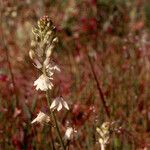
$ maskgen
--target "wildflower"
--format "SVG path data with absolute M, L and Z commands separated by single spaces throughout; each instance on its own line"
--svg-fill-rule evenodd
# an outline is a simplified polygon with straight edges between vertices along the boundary
M 52 89 L 53 85 L 51 81 L 50 82 L 50 78 L 51 80 L 54 78 L 50 77 L 47 76 L 43 74 L 34 82 L 34 86 L 36 86 L 36 90 L 40 90 L 39 89 L 42 91 L 47 91 L 48 89 Z
M 34 35 L 32 40 L 31 43 L 31 49 L 29 53 L 30 58 L 33 60 L 34 57 L 36 57 L 36 59 L 43 60 L 43 57 L 49 58 L 51 56 L 52 52 L 53 51 L 55 47 L 58 42 L 58 39 L 56 35 L 56 29 L 52 22 L 48 16 L 45 16 L 41 18 L 38 22 L 38 26 L 33 28 L 33 35 Z
M 50 60 L 51 59 L 47 58 L 46 59 L 43 64 L 44 64 L 44 65 L 46 69 L 47 74 L 49 75 L 53 74 L 52 75 L 54 74 L 53 71 L 59 71 L 60 73 L 60 69 L 54 62 L 50 62 Z
M 99 134 L 100 135 L 99 140 L 100 146 L 101 144 L 101 149 L 104 150 L 105 150 L 106 143 L 107 144 L 108 144 L 110 136 L 110 123 L 108 122 L 104 122 L 99 129 L 97 126 L 96 130 Z
M 40 111 L 37 116 L 31 123 L 32 124 L 36 122 L 41 124 L 50 122 L 50 117 L 44 113 Z
M 64 138 L 67 140 L 71 140 L 73 137 L 73 133 L 76 132 L 78 132 L 71 127 L 68 127 L 65 133 Z
M 57 111 L 60 111 L 61 110 L 63 106 L 68 110 L 69 110 L 69 107 L 66 101 L 64 101 L 62 97 L 58 97 L 56 98 L 55 98 L 50 107 L 50 109 L 57 109 Z
M 54 74 L 54 71 L 59 71 L 60 73 L 60 69 L 57 65 L 50 63 L 46 66 L 47 69 L 46 70 L 47 74 L 51 76 L 52 75 Z

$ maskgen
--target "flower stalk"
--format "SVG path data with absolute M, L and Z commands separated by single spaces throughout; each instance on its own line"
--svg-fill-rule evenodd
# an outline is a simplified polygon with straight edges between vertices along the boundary
M 52 112 L 50 108 L 51 117 L 52 115 L 53 119 L 56 130 L 60 143 L 63 149 L 64 150 L 65 150 L 65 146 L 63 141 L 62 138 L 59 128 L 57 121 L 57 119 L 53 111 Z M 46 96 L 49 109 L 50 107 L 50 100 L 49 91 L 46 91 Z
M 38 26 L 34 28 L 33 29 L 34 38 L 31 43 L 31 50 L 29 51 L 29 55 L 32 60 L 35 67 L 40 70 L 41 74 L 38 79 L 34 82 L 34 86 L 36 86 L 36 90 L 40 90 L 46 92 L 47 104 L 49 108 L 50 112 L 50 115 L 53 120 L 55 127 L 61 146 L 63 150 L 65 150 L 65 145 L 61 136 L 61 133 L 58 124 L 57 118 L 54 111 L 53 111 L 51 107 L 54 105 L 55 109 L 56 108 L 58 104 L 58 109 L 56 110 L 61 110 L 62 106 L 66 107 L 68 110 L 69 108 L 66 102 L 61 98 L 61 101 L 59 101 L 59 98 L 56 98 L 56 101 L 55 99 L 51 105 L 51 102 L 50 93 L 49 93 L 53 86 L 52 79 L 53 81 L 53 76 L 55 71 L 60 71 L 60 70 L 57 65 L 53 64 L 51 60 L 51 56 L 54 48 L 58 41 L 58 39 L 56 35 L 56 32 L 55 27 L 52 22 L 48 16 L 43 16 L 38 22 Z M 48 121 L 44 119 L 47 117 L 43 112 L 42 115 L 42 120 L 40 117 L 40 122 L 39 120 L 37 121 L 42 123 L 45 121 Z M 36 122 L 36 119 L 35 119 L 31 122 Z
M 105 100 L 104 95 L 100 86 L 96 73 L 94 69 L 92 61 L 89 55 L 88 54 L 88 59 L 90 64 L 91 70 L 93 74 L 97 87 L 98 91 L 99 91 L 99 95 L 101 99 L 102 103 L 104 107 L 104 109 L 109 120 L 110 118 L 110 112 Z

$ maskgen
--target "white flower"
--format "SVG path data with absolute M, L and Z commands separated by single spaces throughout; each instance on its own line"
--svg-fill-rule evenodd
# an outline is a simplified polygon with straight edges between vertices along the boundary
M 56 71 L 60 72 L 60 68 L 55 64 L 53 63 L 49 63 L 46 67 L 46 71 L 49 75 L 53 75 L 54 73 L 54 71 Z
M 66 101 L 64 101 L 62 97 L 58 97 L 56 98 L 55 98 L 50 107 L 50 109 L 57 109 L 57 111 L 60 111 L 61 110 L 63 106 L 68 110 L 69 110 L 69 107 Z
M 68 127 L 65 133 L 64 138 L 64 139 L 69 140 L 71 140 L 73 137 L 73 133 L 76 132 L 78 132 L 71 127 Z
M 42 74 L 34 83 L 34 86 L 36 86 L 36 90 L 40 90 L 39 89 L 42 91 L 47 91 L 48 89 L 52 89 L 53 85 L 51 81 L 50 82 L 50 78 L 51 80 L 54 78 L 50 77 L 45 76 L 47 75 Z
M 43 64 L 44 64 L 44 65 L 48 72 L 49 70 L 53 71 L 51 70 L 56 71 L 54 70 L 60 71 L 60 69 L 52 60 L 50 63 L 50 58 L 46 58 Z
M 60 68 L 53 62 L 51 61 L 50 63 L 50 58 L 46 58 L 43 64 L 44 68 L 45 67 L 47 75 L 50 76 L 52 76 L 53 75 L 55 71 L 59 71 L 60 73 Z
M 41 124 L 46 123 L 48 123 L 50 121 L 50 117 L 44 113 L 40 111 L 37 116 L 31 123 L 32 124 L 36 122 Z

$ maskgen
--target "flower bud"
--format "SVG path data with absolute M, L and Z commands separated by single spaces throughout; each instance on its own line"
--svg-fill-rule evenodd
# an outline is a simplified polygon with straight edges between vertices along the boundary
M 44 60 L 44 65 L 47 66 L 48 66 L 50 62 L 50 58 L 46 58 L 45 62 Z
M 54 46 L 52 45 L 47 49 L 46 54 L 47 59 L 49 57 L 50 57 L 54 48 Z
M 42 30 L 43 30 L 47 27 L 51 26 L 52 24 L 52 22 L 48 16 L 45 16 L 41 18 L 38 22 L 38 27 Z
M 53 43 L 58 43 L 58 39 L 59 38 L 55 37 L 52 42 Z
M 32 40 L 31 43 L 31 48 L 37 47 L 36 46 L 36 42 Z
M 51 56 L 52 52 L 53 51 L 48 49 L 46 53 L 46 56 L 47 58 Z
M 29 53 L 29 57 L 32 59 L 36 58 L 35 57 L 35 52 L 32 50 L 30 50 Z

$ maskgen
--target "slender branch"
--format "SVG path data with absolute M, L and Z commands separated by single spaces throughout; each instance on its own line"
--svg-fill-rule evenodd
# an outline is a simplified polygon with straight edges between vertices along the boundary
M 110 118 L 110 114 L 108 106 L 107 107 L 106 103 L 103 92 L 102 92 L 98 79 L 96 75 L 96 73 L 94 69 L 92 61 L 89 55 L 88 54 L 88 58 L 92 72 L 97 86 L 98 92 L 99 90 L 99 95 L 100 97 L 105 110 L 107 117 Z
M 13 73 L 12 70 L 11 63 L 9 57 L 8 49 L 6 45 L 4 46 L 5 48 L 6 56 L 9 70 L 11 78 L 11 80 L 13 85 L 15 96 L 16 102 L 17 108 L 19 104 L 19 102 L 17 92 L 16 86 Z
M 56 129 L 60 143 L 63 149 L 64 150 L 65 150 L 65 146 L 63 141 L 61 135 L 57 121 L 57 119 L 54 112 L 50 110 L 52 116 L 55 124 Z M 47 102 L 50 109 L 50 100 L 49 91 L 46 91 Z
M 52 127 L 51 125 L 50 131 L 51 143 L 52 143 L 51 146 L 52 150 L 57 150 L 55 148 L 53 136 L 52 131 Z
M 17 94 L 17 90 L 14 78 L 14 75 L 13 75 L 11 63 L 9 57 L 8 47 L 6 43 L 4 30 L 3 27 L 3 21 L 5 21 L 5 17 L 4 19 L 2 13 L 3 4 L 3 1 L 0 1 L 0 4 L 2 7 L 0 7 L 0 24 L 2 28 L 1 32 L 2 36 L 1 34 L 1 38 L 3 45 L 3 47 L 6 53 L 6 57 L 8 65 L 9 73 L 10 71 L 11 80 L 12 82 L 15 95 L 16 103 L 17 108 L 19 104 L 19 99 Z
M 2 39 L 3 47 L 5 51 L 7 61 L 8 65 L 9 72 L 11 77 L 11 82 L 12 82 L 15 95 L 16 103 L 17 108 L 19 105 L 19 99 L 17 94 L 17 90 L 15 82 L 14 75 L 12 71 L 12 68 L 11 63 L 9 57 L 8 47 L 6 43 L 5 36 L 3 30 L 2 31 Z M 2 24 L 2 19 L 1 21 L 1 26 Z

